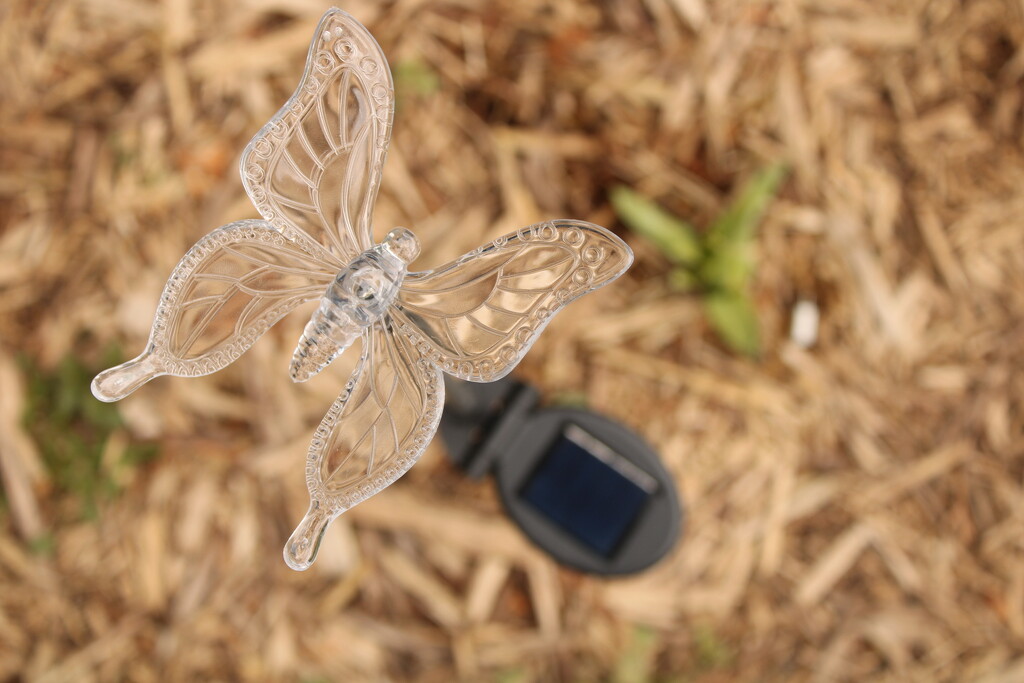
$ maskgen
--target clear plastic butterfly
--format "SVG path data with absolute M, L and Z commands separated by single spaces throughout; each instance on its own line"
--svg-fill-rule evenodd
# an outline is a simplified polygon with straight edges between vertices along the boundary
M 556 312 L 574 299 L 619 277 L 633 261 L 629 247 L 605 228 L 577 220 L 553 220 L 520 229 L 437 269 L 410 273 L 407 266 L 420 254 L 417 239 L 408 229 L 396 228 L 375 245 L 371 220 L 391 131 L 394 100 L 390 69 L 374 37 L 348 13 L 331 8 L 316 29 L 301 82 L 291 98 L 245 147 L 240 166 L 244 187 L 263 219 L 238 221 L 219 228 L 202 238 L 181 260 L 164 286 L 146 350 L 133 360 L 98 374 L 91 389 L 100 401 L 120 400 L 160 374 L 188 377 L 210 374 L 232 363 L 278 320 L 304 302 L 320 301 L 298 343 L 291 364 L 291 379 L 303 382 L 318 373 L 357 339 L 361 339 L 361 357 L 351 378 L 324 417 L 309 447 L 305 471 L 311 502 L 308 512 L 284 546 L 287 565 L 299 571 L 311 566 L 327 526 L 338 515 L 393 483 L 418 460 L 437 429 L 443 404 L 442 372 L 470 381 L 491 382 L 511 372 Z

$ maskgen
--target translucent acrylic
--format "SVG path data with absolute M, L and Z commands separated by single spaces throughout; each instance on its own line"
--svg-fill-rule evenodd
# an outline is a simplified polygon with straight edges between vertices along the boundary
M 389 67 L 372 35 L 349 15 L 335 8 L 325 14 L 315 33 L 302 79 L 294 95 L 246 147 L 241 160 L 242 184 L 264 220 L 241 221 L 218 228 L 198 242 L 179 263 L 165 285 L 146 350 L 135 359 L 99 374 L 91 387 L 99 400 L 118 401 L 159 375 L 194 376 L 211 373 L 233 362 L 278 320 L 304 301 L 320 301 L 299 341 L 291 365 L 291 378 L 300 382 L 316 374 L 359 338 L 362 352 L 358 366 L 316 431 L 304 465 L 311 507 L 286 544 L 283 558 L 295 570 L 311 566 L 327 525 L 341 513 L 390 485 L 416 462 L 435 433 L 443 404 L 442 371 L 467 380 L 485 382 L 501 378 L 515 367 L 554 314 L 571 301 L 618 278 L 633 261 L 629 247 L 605 228 L 577 220 L 554 220 L 519 229 L 432 271 L 406 273 L 420 249 L 412 232 L 398 227 L 374 245 L 371 218 L 390 135 L 394 101 Z
M 403 228 L 395 228 L 385 239 L 383 243 L 368 250 L 339 271 L 321 300 L 320 305 L 306 326 L 292 359 L 291 374 L 293 381 L 302 382 L 317 374 L 353 343 L 367 328 L 381 319 L 392 304 L 406 275 L 408 265 L 419 253 L 419 243 L 411 232 Z

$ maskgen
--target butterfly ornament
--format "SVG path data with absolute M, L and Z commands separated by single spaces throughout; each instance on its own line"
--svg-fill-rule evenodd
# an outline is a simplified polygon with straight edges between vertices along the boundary
M 161 295 L 147 346 L 139 357 L 99 374 L 92 383 L 93 394 L 102 401 L 118 401 L 159 375 L 190 377 L 210 374 L 232 363 L 277 321 L 304 302 L 319 302 L 301 336 L 291 362 L 290 377 L 299 383 L 317 374 L 359 338 L 362 353 L 353 374 L 320 423 L 308 450 L 305 474 L 311 502 L 308 511 L 285 545 L 284 559 L 291 568 L 302 571 L 312 564 L 326 528 L 338 515 L 393 483 L 416 462 L 437 430 L 444 399 L 443 373 L 474 382 L 491 382 L 504 376 L 516 366 L 554 314 L 570 301 L 619 277 L 633 261 L 629 247 L 605 228 L 578 220 L 552 220 L 519 229 L 434 270 L 408 272 L 420 249 L 416 236 L 406 228 L 396 228 L 375 244 L 371 219 L 392 127 L 394 96 L 389 66 L 373 36 L 348 13 L 331 8 L 316 28 L 301 82 L 292 97 L 254 137 L 241 155 L 240 169 L 245 190 L 263 219 L 233 222 L 209 233 L 190 249 L 172 272 Z

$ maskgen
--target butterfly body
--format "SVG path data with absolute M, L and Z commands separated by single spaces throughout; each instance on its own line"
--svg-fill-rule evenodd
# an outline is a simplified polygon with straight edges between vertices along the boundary
M 390 137 L 394 98 L 389 65 L 372 35 L 349 14 L 333 8 L 324 15 L 314 35 L 303 76 L 293 96 L 255 136 L 242 154 L 240 167 L 244 189 L 263 218 L 233 222 L 202 237 L 175 267 L 161 295 L 147 346 L 138 357 L 101 373 L 93 380 L 92 393 L 103 402 L 120 400 L 161 374 L 188 377 L 210 374 L 232 363 L 281 318 L 305 302 L 319 302 L 292 357 L 291 376 L 296 381 L 308 380 L 358 339 L 362 353 L 353 374 L 323 418 L 309 446 L 304 468 L 310 508 L 284 547 L 284 561 L 295 570 L 306 569 L 313 562 L 327 526 L 340 514 L 394 482 L 416 462 L 437 430 L 444 401 L 443 373 L 479 383 L 500 379 L 517 365 L 554 315 L 573 300 L 616 279 L 632 264 L 630 248 L 609 230 L 581 220 L 558 219 L 523 227 L 436 269 L 408 272 L 420 250 L 413 233 L 398 227 L 375 245 L 371 220 Z
M 305 328 L 292 358 L 290 374 L 293 381 L 302 382 L 317 374 L 342 353 L 372 325 L 380 320 L 392 304 L 406 275 L 408 264 L 419 254 L 419 245 L 413 233 L 403 228 L 395 228 L 381 243 L 364 252 L 339 271 L 329 286 Z

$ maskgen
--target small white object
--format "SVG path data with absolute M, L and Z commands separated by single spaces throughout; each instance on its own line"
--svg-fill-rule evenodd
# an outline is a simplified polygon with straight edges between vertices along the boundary
M 797 346 L 806 349 L 814 345 L 817 341 L 820 316 L 819 307 L 811 300 L 799 300 L 793 310 L 790 331 L 790 337 Z

